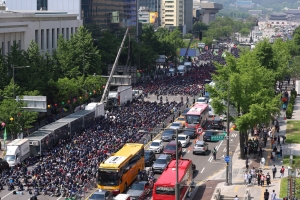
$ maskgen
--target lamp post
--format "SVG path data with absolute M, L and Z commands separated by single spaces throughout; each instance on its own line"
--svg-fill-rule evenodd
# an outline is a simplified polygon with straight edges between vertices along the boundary
M 85 55 L 88 55 L 95 54 L 97 53 L 92 53 L 84 52 L 83 55 L 83 77 L 85 74 Z
M 24 68 L 28 68 L 31 66 L 16 66 L 12 65 L 13 73 L 13 97 L 15 100 L 15 73 L 14 72 L 17 67 L 17 69 Z
M 227 128 L 226 126 L 227 132 L 227 149 L 226 156 L 229 157 L 229 129 L 230 131 L 229 127 L 230 123 L 229 122 L 229 113 L 230 103 L 229 105 L 230 97 L 230 80 L 228 80 L 228 87 L 227 102 Z M 229 164 L 227 161 L 226 166 L 226 185 L 230 185 L 229 180 Z
M 175 200 L 180 200 L 180 186 L 179 181 L 178 166 L 178 158 L 179 160 L 178 155 L 178 129 L 176 129 L 176 176 L 175 191 Z

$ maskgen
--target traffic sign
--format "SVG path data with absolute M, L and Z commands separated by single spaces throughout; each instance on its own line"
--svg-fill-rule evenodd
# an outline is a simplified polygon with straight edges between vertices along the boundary
M 224 140 L 224 135 L 215 135 L 211 136 L 211 141 L 217 141 Z
M 227 155 L 224 159 L 226 163 L 227 161 L 227 164 L 230 160 L 230 157 L 228 156 Z

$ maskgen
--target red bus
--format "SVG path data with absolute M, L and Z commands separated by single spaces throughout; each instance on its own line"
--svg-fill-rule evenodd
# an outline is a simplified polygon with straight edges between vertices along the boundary
M 209 108 L 208 104 L 203 104 L 197 103 L 186 113 L 185 118 L 185 126 L 188 128 L 195 128 L 201 126 L 203 128 L 209 117 Z
M 153 189 L 153 200 L 174 200 L 175 198 L 175 194 L 176 172 L 176 160 L 172 160 L 168 166 L 163 172 L 156 182 L 155 183 Z M 186 192 L 187 194 L 189 192 L 193 177 L 193 171 L 195 170 L 195 166 L 192 162 L 191 160 L 185 159 L 181 159 L 179 160 L 178 161 L 178 178 L 180 186 L 180 200 L 184 200 L 186 196 Z

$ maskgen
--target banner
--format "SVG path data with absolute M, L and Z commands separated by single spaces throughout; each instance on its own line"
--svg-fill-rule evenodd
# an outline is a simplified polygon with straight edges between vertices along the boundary
M 157 24 L 158 22 L 158 12 L 150 12 L 149 17 L 150 17 L 149 20 L 150 24 Z

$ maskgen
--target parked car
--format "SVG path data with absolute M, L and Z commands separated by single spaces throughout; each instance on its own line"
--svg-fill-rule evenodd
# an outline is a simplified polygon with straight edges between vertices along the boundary
M 156 173 L 162 173 L 168 165 L 170 162 L 172 160 L 170 155 L 166 154 L 163 154 L 159 155 L 159 156 L 154 163 L 152 167 L 153 172 Z
M 208 144 L 204 141 L 202 141 L 198 140 L 194 146 L 193 150 L 193 154 L 207 154 L 209 153 Z
M 176 142 L 175 140 L 170 142 L 166 145 L 166 146 L 163 152 L 164 154 L 168 154 L 171 155 L 172 160 L 173 159 L 175 159 L 176 155 Z M 177 152 L 178 150 L 178 155 L 181 155 L 182 153 L 182 146 L 180 142 L 178 142 L 178 147 Z
M 223 121 L 220 117 L 216 117 L 212 120 L 211 125 L 211 129 L 214 129 L 223 130 L 224 126 L 223 125 Z
M 181 135 L 178 135 L 178 141 L 181 143 L 182 147 L 185 147 L 189 144 L 190 140 L 189 136 L 183 134 L 179 134 Z
M 127 193 L 128 194 L 131 196 L 131 200 L 141 200 L 145 199 L 148 194 L 149 194 L 151 189 L 150 185 L 148 181 L 139 181 L 141 182 L 136 182 L 132 184 L 132 185 L 129 189 Z
M 183 127 L 182 123 L 180 122 L 174 122 L 170 125 L 169 129 L 176 129 L 174 130 L 178 129 L 182 129 Z
M 145 167 L 151 167 L 152 165 L 155 161 L 156 157 L 155 158 L 155 154 L 154 152 L 150 150 L 147 150 L 144 152 L 145 156 Z
M 192 128 L 187 128 L 183 130 L 182 134 L 189 136 L 190 139 L 194 139 L 197 138 L 197 134 L 196 129 Z
M 206 130 L 205 132 L 204 130 L 203 139 L 205 141 L 211 141 L 211 136 L 215 135 L 219 135 L 219 131 L 217 130 Z
M 152 140 L 151 146 L 150 144 L 149 150 L 153 151 L 155 153 L 161 153 L 163 151 L 164 147 L 163 141 L 161 140 L 154 140 L 153 142 Z
M 102 190 L 100 189 L 96 191 L 89 197 L 89 200 L 113 200 L 113 196 L 111 192 L 106 190 Z
M 175 139 L 176 135 L 176 133 L 174 129 L 165 129 L 163 133 L 162 132 L 161 140 L 166 141 L 170 141 Z

